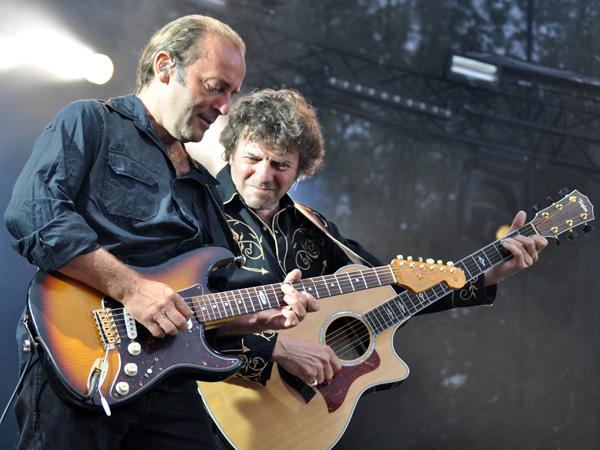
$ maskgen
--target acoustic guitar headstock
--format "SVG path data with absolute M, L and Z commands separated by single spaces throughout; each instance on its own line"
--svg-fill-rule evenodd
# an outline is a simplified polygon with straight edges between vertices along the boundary
M 541 236 L 553 239 L 559 244 L 558 236 L 565 232 L 568 233 L 568 237 L 571 241 L 577 237 L 577 232 L 573 229 L 580 225 L 584 225 L 583 230 L 586 233 L 590 232 L 592 228 L 589 222 L 594 220 L 594 209 L 588 197 L 575 190 L 570 192 L 565 188 L 560 191 L 563 198 L 555 202 L 551 197 L 547 197 L 551 205 L 542 210 L 537 205 L 532 208 L 536 214 L 535 218 L 531 222 L 537 231 Z

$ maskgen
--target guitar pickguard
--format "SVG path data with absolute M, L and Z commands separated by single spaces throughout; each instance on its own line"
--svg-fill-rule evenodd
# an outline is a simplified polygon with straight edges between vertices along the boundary
M 378 353 L 374 351 L 367 360 L 360 364 L 351 366 L 345 365 L 337 372 L 333 380 L 327 384 L 319 385 L 318 389 L 325 400 L 328 408 L 329 413 L 333 413 L 343 405 L 351 385 L 356 381 L 356 379 L 377 369 L 381 363 Z

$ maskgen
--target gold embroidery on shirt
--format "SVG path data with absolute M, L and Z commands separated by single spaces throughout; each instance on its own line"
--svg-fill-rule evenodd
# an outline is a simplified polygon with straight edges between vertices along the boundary
M 241 220 L 233 219 L 230 215 L 226 215 L 229 226 L 240 249 L 241 254 L 250 260 L 258 260 L 264 262 L 265 256 L 262 236 L 258 236 L 256 232 L 251 227 Z M 257 268 L 242 266 L 241 269 L 253 272 L 257 272 L 263 275 L 270 273 L 263 267 Z
M 239 371 L 236 375 L 237 377 L 256 382 L 261 382 L 262 373 L 268 365 L 268 361 L 260 357 L 248 358 L 248 355 L 239 354 L 237 356 L 241 359 L 242 363 Z M 254 333 L 254 335 L 259 336 L 270 342 L 272 340 L 276 337 L 277 333 L 273 331 L 266 331 Z M 243 348 L 247 351 L 250 351 L 244 344 L 245 339 L 242 339 Z
M 324 245 L 324 237 L 322 232 L 314 227 L 307 228 L 301 227 L 296 229 L 292 235 L 291 239 L 295 257 L 295 264 L 297 268 L 304 271 L 309 270 L 314 262 L 325 264 L 321 256 Z M 321 268 L 321 276 L 323 273 L 323 268 Z
M 277 333 L 273 331 L 262 331 L 264 332 L 259 332 L 253 333 L 254 335 L 259 336 L 270 342 L 271 340 L 277 336 Z
M 262 236 L 258 236 L 254 230 L 244 222 L 232 218 L 228 214 L 227 219 L 228 223 L 240 248 L 241 252 L 246 258 L 254 260 L 263 259 L 264 261 L 264 252 L 262 242 Z M 248 231 L 245 234 L 244 230 Z
M 237 377 L 251 381 L 260 382 L 262 374 L 269 363 L 263 359 L 264 358 L 256 357 L 250 359 L 245 355 L 237 355 L 241 360 L 242 364 L 239 371 L 237 372 L 236 377 Z
M 455 306 L 454 302 L 457 292 L 459 298 L 464 301 L 468 301 L 477 297 L 477 293 L 478 289 L 476 283 L 479 277 L 476 277 L 470 281 L 462 288 L 458 292 L 453 290 L 452 295 L 452 303 L 453 307 Z

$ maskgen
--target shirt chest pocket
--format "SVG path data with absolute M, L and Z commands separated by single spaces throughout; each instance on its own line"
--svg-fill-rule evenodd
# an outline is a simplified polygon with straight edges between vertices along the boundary
M 144 221 L 148 221 L 157 215 L 160 203 L 159 192 L 158 175 L 148 168 L 125 155 L 110 152 L 108 156 L 108 162 L 102 195 L 102 201 L 108 212 L 113 215 Z

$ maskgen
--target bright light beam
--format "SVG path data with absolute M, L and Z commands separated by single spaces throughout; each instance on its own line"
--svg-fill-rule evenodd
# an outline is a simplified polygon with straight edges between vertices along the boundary
M 113 64 L 108 56 L 94 53 L 92 49 L 82 44 L 66 32 L 48 23 L 47 19 L 42 22 L 30 22 L 26 25 L 17 26 L 15 34 L 0 36 L 0 49 L 20 48 L 20 52 L 12 52 L 12 58 L 5 58 L 0 61 L 0 73 L 23 67 L 27 67 L 40 70 L 51 74 L 59 80 L 68 81 L 76 81 L 84 79 L 96 84 L 104 84 L 111 79 L 114 68 Z

